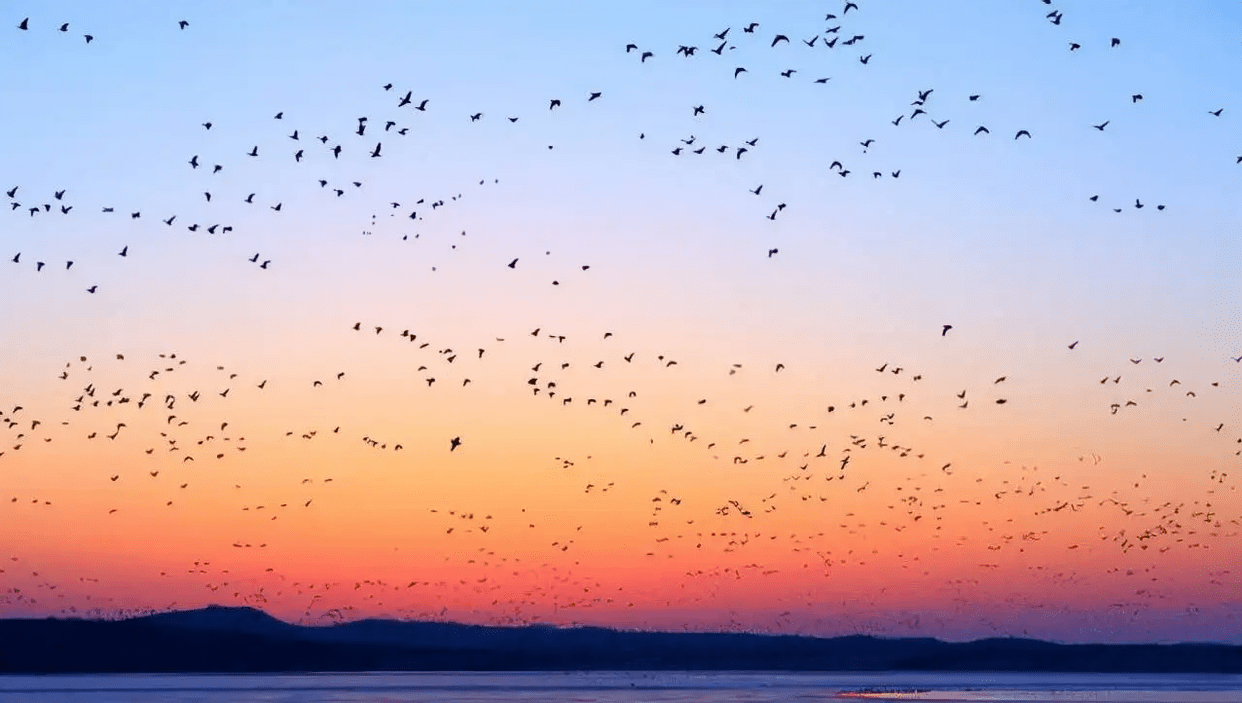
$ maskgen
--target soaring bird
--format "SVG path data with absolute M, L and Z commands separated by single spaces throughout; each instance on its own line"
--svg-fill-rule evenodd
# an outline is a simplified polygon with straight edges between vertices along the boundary
M 1109 124 L 1110 121 L 1105 121 L 1104 123 L 1097 125 L 1092 125 L 1092 127 L 1100 131 L 1104 131 L 1105 127 Z
M 946 324 L 942 326 L 942 337 L 946 336 L 948 331 L 952 329 L 954 325 Z
M 1016 134 L 1014 139 L 1016 140 L 1022 136 L 1026 136 L 1031 139 L 1031 135 L 1028 130 L 1022 129 L 1024 130 L 1019 130 Z
M 734 78 L 736 79 L 740 73 L 747 72 L 747 69 L 743 67 L 736 67 L 734 73 Z
M 777 34 L 772 41 L 770 47 L 775 47 L 778 42 L 782 41 L 789 42 L 789 38 L 782 34 Z

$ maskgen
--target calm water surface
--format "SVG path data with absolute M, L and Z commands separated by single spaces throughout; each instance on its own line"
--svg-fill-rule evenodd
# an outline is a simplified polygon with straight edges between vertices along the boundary
M 1065 701 L 1106 701 L 1110 703 L 1242 703 L 1242 676 L 1200 675 L 1158 675 L 855 673 L 824 674 L 656 672 L 450 673 L 267 675 L 148 675 L 0 676 L 0 703 L 199 703 L 464 703 L 504 701 L 537 701 L 551 703 L 618 703 L 657 702 L 696 703 L 838 700 L 844 691 L 884 690 L 875 700 L 975 701 L 1042 703 Z

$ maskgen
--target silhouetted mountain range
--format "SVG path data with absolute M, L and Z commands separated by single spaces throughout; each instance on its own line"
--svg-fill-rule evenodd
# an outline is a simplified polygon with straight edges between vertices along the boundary
M 680 633 L 621 631 L 595 627 L 561 628 L 547 626 L 491 627 L 446 623 L 367 620 L 321 627 L 287 624 L 256 609 L 212 606 L 204 609 L 159 614 L 114 621 L 51 618 L 0 620 L 0 673 L 361 671 L 408 670 L 551 670 L 622 669 L 861 671 L 879 670 L 1242 673 L 1242 646 L 1215 644 L 1059 644 L 1027 639 L 1002 638 L 955 643 L 928 638 L 879 638 L 859 635 L 829 638 L 726 633 Z

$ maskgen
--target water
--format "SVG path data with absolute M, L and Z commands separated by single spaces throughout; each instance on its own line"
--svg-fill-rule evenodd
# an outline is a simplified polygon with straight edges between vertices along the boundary
M 1109 703 L 1242 703 L 1242 675 L 999 674 L 987 673 L 843 673 L 628 672 L 446 673 L 307 674 L 303 675 L 143 675 L 0 676 L 0 703 L 483 703 L 495 701 L 537 701 L 543 703 L 627 703 L 650 702 L 691 703 L 840 700 L 843 692 L 880 689 L 886 691 L 868 700 L 971 701 L 1045 703 L 1068 701 L 1105 701 Z

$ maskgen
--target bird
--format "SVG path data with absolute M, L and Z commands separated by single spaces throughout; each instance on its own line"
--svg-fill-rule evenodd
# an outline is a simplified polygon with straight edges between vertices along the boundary
M 781 34 L 777 34 L 772 41 L 770 47 L 775 47 L 778 42 L 782 41 L 789 42 L 789 38 L 785 35 Z
M 462 442 L 460 436 L 456 436 L 450 440 L 450 452 L 461 446 Z
M 28 30 L 28 24 L 29 18 L 27 17 L 20 22 L 17 26 L 18 29 L 24 31 Z
M 1223 108 L 1221 108 L 1214 111 L 1210 111 L 1207 113 L 1216 117 L 1220 117 L 1223 112 Z
M 1109 123 L 1109 121 L 1106 121 L 1101 124 L 1097 125 L 1092 125 L 1092 127 L 1102 132 Z
M 128 250 L 128 246 L 126 244 L 120 252 L 118 252 L 118 255 L 122 257 L 127 257 Z
M 872 56 L 873 55 L 869 54 L 865 56 L 860 56 L 859 61 L 864 65 L 868 64 Z
M 1114 48 L 1120 45 L 1121 41 L 1119 38 L 1113 37 L 1115 38 L 1111 38 L 1110 44 L 1110 48 Z
M 979 135 L 979 133 L 990 134 L 990 130 L 989 130 L 984 126 L 980 126 L 974 131 L 974 135 Z
M 746 68 L 742 67 L 737 67 L 734 71 L 733 77 L 736 79 L 738 75 L 744 72 L 748 72 Z
M 1016 140 L 1022 136 L 1027 136 L 1028 138 L 1032 138 L 1030 132 L 1024 129 L 1017 131 L 1014 139 Z
M 178 23 L 180 29 L 183 30 L 187 27 L 189 26 L 189 22 L 184 20 L 180 20 Z
M 603 94 L 600 92 L 591 92 L 588 98 L 588 102 L 590 102 L 600 98 Z
M 946 325 L 942 325 L 942 337 L 946 336 L 948 331 L 952 329 L 954 325 L 948 324 L 944 324 Z

